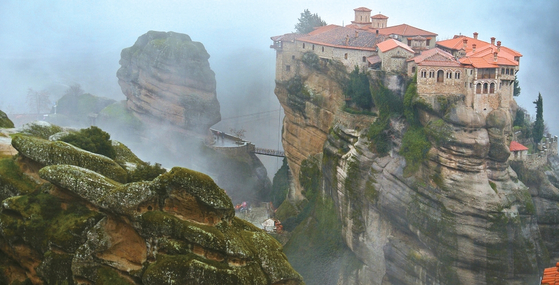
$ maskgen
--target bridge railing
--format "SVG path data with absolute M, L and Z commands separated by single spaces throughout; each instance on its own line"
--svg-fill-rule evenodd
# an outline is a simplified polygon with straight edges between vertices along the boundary
M 257 154 L 272 156 L 281 157 L 285 157 L 285 155 L 284 151 L 269 149 L 259 148 L 255 147 L 254 149 L 254 153 Z

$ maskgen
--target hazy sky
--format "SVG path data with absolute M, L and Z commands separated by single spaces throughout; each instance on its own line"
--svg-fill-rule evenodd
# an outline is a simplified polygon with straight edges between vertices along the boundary
M 210 63 L 217 76 L 218 98 L 222 104 L 222 113 L 225 118 L 243 111 L 227 109 L 225 102 L 237 102 L 246 98 L 246 93 L 254 92 L 250 101 L 266 103 L 254 109 L 278 109 L 273 93 L 274 51 L 269 48 L 271 36 L 292 32 L 301 12 L 306 9 L 318 14 L 329 24 L 348 24 L 353 18 L 353 8 L 364 6 L 388 16 L 389 25 L 405 23 L 440 34 L 438 39 L 446 39 L 460 33 L 468 35 L 478 31 L 480 39 L 488 41 L 493 35 L 505 45 L 522 53 L 519 77 L 522 93 L 517 102 L 534 114 L 533 102 L 540 91 L 544 99 L 544 114 L 551 131 L 559 135 L 558 112 L 553 111 L 559 100 L 555 99 L 557 89 L 554 85 L 556 71 L 559 61 L 556 50 L 559 46 L 558 17 L 559 1 L 489 1 L 485 0 L 461 1 L 416 1 L 402 0 L 380 1 L 287 0 L 279 1 L 247 0 L 225 1 L 207 0 L 203 1 L 155 0 L 151 1 L 113 0 L 82 1 L 74 0 L 25 1 L 17 0 L 0 0 L 0 107 L 9 113 L 26 111 L 23 104 L 28 88 L 50 90 L 54 97 L 59 97 L 67 86 L 79 82 L 85 91 L 101 96 L 124 100 L 115 75 L 121 50 L 134 44 L 137 38 L 149 30 L 172 31 L 189 34 L 193 40 L 202 42 L 211 55 Z M 250 91 L 256 82 L 261 82 L 256 91 Z

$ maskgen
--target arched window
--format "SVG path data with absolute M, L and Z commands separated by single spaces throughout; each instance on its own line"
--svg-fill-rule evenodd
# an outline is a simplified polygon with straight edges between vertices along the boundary
M 455 79 L 460 79 L 460 72 L 455 72 Z
M 507 67 L 506 72 L 506 74 L 509 75 L 509 69 Z
M 416 71 L 416 67 L 414 65 L 414 68 L 413 66 L 411 71 L 414 75 Z
M 488 83 L 484 83 L 483 86 L 483 93 L 486 94 L 488 93 Z
M 477 83 L 479 84 L 476 84 L 476 94 L 481 94 L 481 87 L 482 87 L 481 83 Z
M 429 78 L 434 78 L 435 74 L 436 73 L 432 70 L 430 71 L 429 72 Z
M 324 47 L 322 47 L 322 52 L 324 52 Z
M 490 86 L 489 94 L 490 93 L 492 94 L 495 93 L 495 83 L 491 83 Z
M 363 56 L 362 58 L 362 62 L 366 62 L 367 60 L 366 61 L 366 56 Z
M 344 55 L 344 59 L 346 59 L 347 61 L 348 57 L 348 53 L 345 53 Z
M 503 68 L 501 68 L 501 74 L 505 74 L 505 69 Z
M 426 78 L 427 74 L 426 70 L 422 70 L 420 75 L 422 78 Z
M 448 71 L 447 70 L 446 78 L 448 79 L 452 79 L 452 72 Z
M 440 83 L 444 82 L 444 72 L 443 70 L 439 70 L 437 73 L 437 82 Z

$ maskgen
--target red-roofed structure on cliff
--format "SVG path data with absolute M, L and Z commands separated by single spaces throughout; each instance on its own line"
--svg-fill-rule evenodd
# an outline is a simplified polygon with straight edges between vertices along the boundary
M 437 34 L 406 24 L 388 26 L 388 17 L 381 14 L 371 16 L 371 9 L 364 7 L 354 8 L 355 18 L 348 26 L 329 25 L 320 27 L 307 34 L 288 34 L 272 37 L 274 43 L 271 47 L 277 50 L 276 67 L 276 79 L 282 81 L 293 77 L 297 71 L 297 65 L 305 52 L 313 52 L 323 61 L 327 62 L 333 60 L 339 61 L 350 71 L 357 67 L 363 70 L 382 71 L 413 76 L 417 74 L 418 94 L 428 99 L 434 95 L 450 94 L 463 95 L 466 106 L 472 107 L 477 112 L 484 115 L 500 107 L 508 107 L 513 97 L 515 75 L 519 69 L 520 53 L 504 46 L 493 37 L 489 43 L 478 39 L 478 33 L 473 33 L 473 38 L 457 34 L 453 39 L 436 42 Z

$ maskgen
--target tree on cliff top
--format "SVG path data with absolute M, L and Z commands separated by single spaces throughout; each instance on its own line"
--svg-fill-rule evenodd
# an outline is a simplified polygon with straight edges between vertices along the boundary
M 518 79 L 516 75 L 515 74 L 514 87 L 513 92 L 513 96 L 519 96 L 521 92 L 521 88 L 520 88 Z
M 536 106 L 536 119 L 534 123 L 532 134 L 533 134 L 533 139 L 535 144 L 537 144 L 542 140 L 544 132 L 545 126 L 544 127 L 543 112 L 543 100 L 540 92 L 537 100 L 533 102 Z
M 311 12 L 307 9 L 306 8 L 302 14 L 301 12 L 301 16 L 298 20 L 300 22 L 295 25 L 296 32 L 302 34 L 306 34 L 314 30 L 315 27 L 324 26 L 326 25 L 326 22 L 322 20 L 318 14 L 311 14 Z

